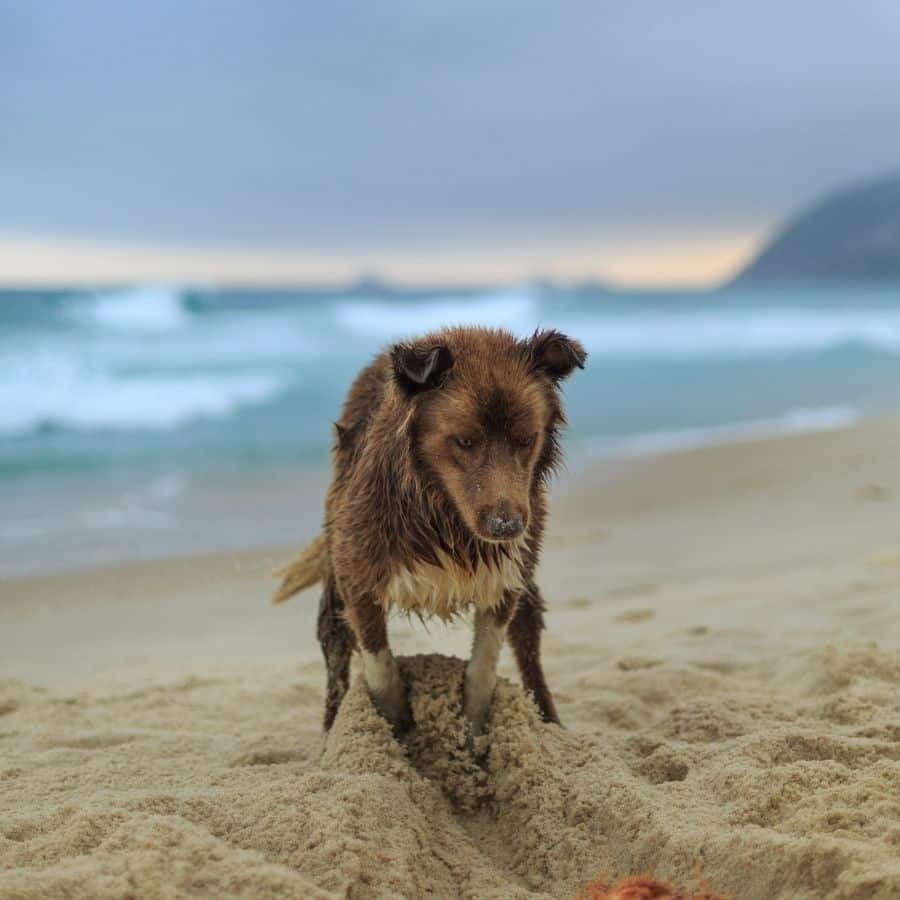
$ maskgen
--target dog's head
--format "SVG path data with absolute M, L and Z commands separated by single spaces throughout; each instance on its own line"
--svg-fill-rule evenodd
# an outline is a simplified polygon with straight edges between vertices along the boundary
M 559 390 L 560 382 L 585 363 L 586 354 L 580 343 L 556 331 L 542 331 L 525 341 L 501 331 L 460 327 L 440 332 L 410 343 L 397 344 L 390 353 L 400 402 L 409 406 L 409 427 L 416 463 L 439 484 L 468 528 L 481 540 L 496 542 L 515 540 L 527 532 L 534 484 L 551 470 L 557 455 L 556 431 L 564 421 Z

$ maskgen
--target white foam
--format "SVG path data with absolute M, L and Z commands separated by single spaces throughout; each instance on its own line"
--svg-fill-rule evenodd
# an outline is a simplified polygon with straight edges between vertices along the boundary
M 82 430 L 113 428 L 161 430 L 171 429 L 197 419 L 226 417 L 240 408 L 261 403 L 273 397 L 286 386 L 286 379 L 270 374 L 175 374 L 159 373 L 116 375 L 63 356 L 48 353 L 6 362 L 0 387 L 0 433 L 23 434 L 40 427 L 52 426 Z
M 136 333 L 170 333 L 184 327 L 189 322 L 189 315 L 184 307 L 179 292 L 172 288 L 161 286 L 144 286 L 118 292 L 111 292 L 73 299 L 69 308 L 71 316 L 82 323 L 110 331 Z
M 823 407 L 819 408 L 800 408 L 789 410 L 781 416 L 720 425 L 649 432 L 587 441 L 589 451 L 602 455 L 634 458 L 661 455 L 674 452 L 776 437 L 784 435 L 835 430 L 849 427 L 859 420 L 859 415 L 854 409 L 847 407 Z
M 169 472 L 154 478 L 145 488 L 140 496 L 149 500 L 157 502 L 169 502 L 181 496 L 187 488 L 189 480 L 186 475 L 179 472 Z
M 607 357 L 649 357 L 676 359 L 712 357 L 746 357 L 817 352 L 848 345 L 857 344 L 895 353 L 900 351 L 900 309 L 809 309 L 764 308 L 744 309 L 728 308 L 723 300 L 723 309 L 685 310 L 681 311 L 637 310 L 633 312 L 602 312 L 567 325 L 582 341 L 590 352 Z
M 467 297 L 435 298 L 424 301 L 340 300 L 335 307 L 336 324 L 341 328 L 354 334 L 382 341 L 434 330 L 445 326 L 462 324 L 501 327 L 523 335 L 532 332 L 539 317 L 539 298 L 533 288 L 525 287 L 519 289 Z
M 578 337 L 591 353 L 610 358 L 634 358 L 682 359 L 787 355 L 824 351 L 854 344 L 894 353 L 900 352 L 900 308 L 848 306 L 844 308 L 740 307 L 723 297 L 719 308 L 679 308 L 673 300 L 668 308 L 610 305 L 600 299 L 589 316 L 582 310 L 574 316 L 532 287 L 467 297 L 438 298 L 416 301 L 357 299 L 339 301 L 335 307 L 335 327 L 358 337 L 381 342 L 458 323 L 502 327 L 524 337 L 540 326 L 555 327 Z

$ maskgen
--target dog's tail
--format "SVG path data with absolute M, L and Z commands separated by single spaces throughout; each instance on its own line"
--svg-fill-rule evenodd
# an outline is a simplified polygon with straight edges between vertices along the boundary
M 319 534 L 311 543 L 306 546 L 294 560 L 274 573 L 282 582 L 273 595 L 272 602 L 276 604 L 281 603 L 303 590 L 325 579 L 327 572 L 327 548 L 324 534 Z

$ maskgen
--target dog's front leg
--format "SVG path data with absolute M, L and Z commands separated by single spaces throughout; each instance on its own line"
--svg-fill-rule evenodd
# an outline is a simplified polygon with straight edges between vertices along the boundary
M 365 594 L 354 602 L 347 604 L 347 615 L 362 652 L 364 678 L 375 707 L 392 725 L 396 735 L 400 736 L 412 726 L 412 718 L 406 691 L 397 662 L 388 644 L 386 617 L 384 608 L 372 594 Z
M 477 610 L 475 614 L 473 643 L 471 655 L 465 670 L 463 698 L 464 711 L 471 724 L 473 734 L 477 736 L 483 732 L 488 716 L 496 683 L 496 671 L 500 653 L 506 635 L 507 627 L 505 611 Z

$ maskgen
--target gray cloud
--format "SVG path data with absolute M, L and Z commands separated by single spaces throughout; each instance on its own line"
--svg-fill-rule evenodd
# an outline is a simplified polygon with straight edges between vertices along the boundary
M 398 242 L 464 241 L 492 235 L 609 233 L 623 229 L 745 225 L 765 221 L 837 182 L 900 165 L 897 48 L 900 44 L 900 7 L 892 0 L 855 4 L 801 0 L 793 2 L 524 2 L 388 3 L 162 0 L 149 3 L 0 1 L 0 231 L 69 236 L 308 246 L 317 249 L 396 246 Z

